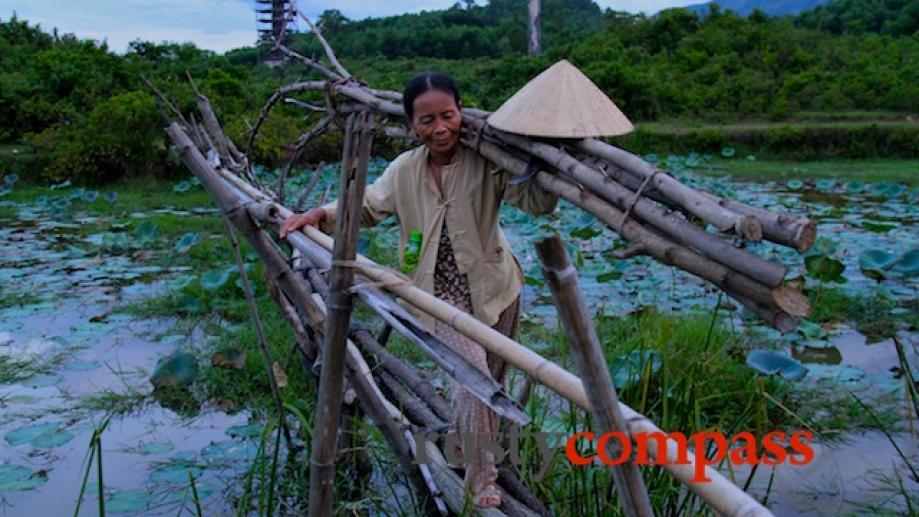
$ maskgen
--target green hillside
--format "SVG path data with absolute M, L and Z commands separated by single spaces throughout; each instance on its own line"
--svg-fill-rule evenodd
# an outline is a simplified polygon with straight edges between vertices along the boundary
M 869 32 L 841 34 L 799 26 L 791 18 L 743 17 L 722 10 L 702 20 L 684 9 L 668 9 L 653 17 L 603 10 L 589 0 L 547 0 L 543 14 L 546 50 L 540 57 L 524 55 L 525 1 L 499 0 L 490 4 L 353 22 L 330 10 L 322 16 L 326 36 L 351 72 L 375 87 L 399 90 L 412 75 L 429 68 L 452 73 L 460 83 L 466 103 L 492 110 L 532 77 L 562 57 L 573 61 L 615 101 L 641 129 L 631 141 L 639 149 L 693 145 L 712 149 L 738 138 L 755 152 L 817 156 L 914 156 L 919 146 L 914 115 L 919 109 L 919 37 Z M 168 176 L 179 172 L 178 162 L 168 154 L 162 135 L 163 112 L 139 77 L 144 73 L 184 110 L 192 109 L 194 100 L 187 73 L 212 100 L 232 139 L 244 142 L 264 100 L 281 84 L 305 77 L 299 67 L 268 68 L 260 63 L 263 48 L 242 48 L 220 55 L 187 44 L 134 42 L 126 55 L 113 54 L 103 45 L 43 30 L 23 20 L 0 21 L 0 144 L 24 145 L 22 153 L 0 152 L 0 173 L 14 169 L 27 179 L 56 182 L 68 178 L 99 182 L 137 175 Z M 303 112 L 285 105 L 273 113 L 251 152 L 257 161 L 271 167 L 283 162 L 289 146 L 304 129 Z M 334 159 L 337 147 L 334 138 L 316 143 L 306 155 L 318 159 Z M 290 44 L 306 53 L 321 54 L 310 36 L 300 35 Z M 825 127 L 813 125 L 813 112 L 828 120 L 850 121 Z M 851 121 L 851 112 L 884 114 L 882 123 L 870 116 Z M 731 130 L 719 131 L 703 125 L 734 123 Z M 702 127 L 682 134 L 660 128 Z M 751 124 L 757 129 L 739 133 L 735 128 Z

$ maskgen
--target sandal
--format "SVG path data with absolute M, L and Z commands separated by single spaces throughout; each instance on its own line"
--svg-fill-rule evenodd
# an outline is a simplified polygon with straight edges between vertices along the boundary
M 496 508 L 502 505 L 501 497 L 502 493 L 494 484 L 489 484 L 473 496 L 473 503 L 478 507 L 483 507 Z

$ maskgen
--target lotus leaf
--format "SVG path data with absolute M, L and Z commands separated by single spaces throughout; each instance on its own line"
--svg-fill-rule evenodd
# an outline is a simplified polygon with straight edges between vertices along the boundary
M 68 431 L 61 429 L 61 424 L 57 423 L 46 422 L 44 423 L 31 424 L 9 432 L 5 435 L 5 439 L 9 445 L 14 447 L 25 444 L 30 444 L 34 447 L 41 448 L 52 448 L 67 443 L 73 438 L 73 434 Z
M 821 325 L 807 320 L 801 320 L 796 330 L 799 333 L 804 337 L 810 340 L 818 340 L 826 337 L 827 333 Z
M 199 234 L 196 232 L 189 232 L 184 234 L 179 238 L 175 244 L 174 248 L 177 253 L 183 254 L 189 251 L 193 245 L 199 241 Z
M 187 462 L 170 462 L 161 465 L 152 471 L 150 475 L 150 481 L 157 483 L 167 483 L 172 485 L 183 486 L 189 483 L 188 473 L 191 472 L 196 478 L 205 470 L 201 467 Z
M 136 238 L 144 242 L 148 242 L 154 240 L 158 236 L 159 230 L 155 223 L 149 220 L 143 220 L 135 231 Z
M 140 489 L 133 489 L 131 490 L 123 490 L 117 491 L 106 497 L 105 510 L 112 513 L 128 513 L 137 515 L 143 512 L 149 506 L 153 499 L 152 494 Z
M 110 191 L 104 194 L 104 200 L 110 204 L 114 204 L 117 200 L 118 194 L 116 191 Z
M 32 489 L 42 485 L 47 482 L 47 475 L 41 471 L 35 472 L 24 466 L 6 464 L 8 465 L 0 465 L 0 493 L 11 491 L 20 491 Z
M 182 193 L 186 192 L 191 189 L 193 185 L 188 181 L 183 181 L 178 183 L 173 187 L 173 191 L 178 193 Z
M 240 464 L 246 462 L 255 458 L 259 447 L 253 441 L 247 441 L 227 440 L 220 442 L 212 443 L 201 450 L 201 457 L 210 463 L 229 464 Z
M 167 285 L 172 289 L 180 290 L 185 288 L 192 284 L 197 278 L 197 276 L 193 274 L 183 274 L 177 276 L 173 278 L 168 281 Z
M 861 227 L 869 231 L 877 233 L 886 233 L 898 227 L 894 224 L 882 223 L 877 223 L 869 221 L 865 221 L 861 223 Z
M 746 159 L 749 161 L 756 161 L 756 156 L 752 155 L 747 155 Z
M 614 384 L 617 389 L 627 389 L 639 383 L 647 370 L 653 377 L 661 368 L 662 364 L 662 360 L 659 354 L 651 350 L 645 350 L 641 351 L 635 350 L 621 357 L 614 359 L 610 364 L 609 370 Z
M 891 269 L 906 277 L 914 277 L 919 275 L 919 247 L 906 253 L 898 259 Z
M 834 282 L 841 283 L 846 280 L 841 276 L 846 266 L 840 261 L 829 257 L 825 255 L 813 255 L 805 258 L 805 263 L 808 274 L 812 277 L 824 282 Z
M 225 269 L 220 270 L 211 270 L 201 276 L 200 283 L 203 289 L 210 291 L 217 291 L 229 281 L 230 273 Z
M 882 250 L 876 249 L 870 249 L 862 252 L 859 256 L 859 266 L 865 276 L 878 280 L 885 279 L 885 271 L 891 267 L 896 260 L 892 255 Z
M 857 180 L 850 182 L 846 185 L 846 189 L 848 193 L 854 195 L 862 193 L 865 189 L 865 183 Z
M 96 201 L 99 197 L 99 191 L 85 191 L 82 196 L 82 200 L 87 203 L 92 203 Z
M 750 351 L 746 361 L 749 366 L 758 372 L 771 375 L 778 374 L 787 380 L 796 381 L 803 379 L 808 374 L 808 368 L 792 358 L 772 350 L 755 349 Z
M 815 189 L 821 192 L 828 192 L 832 190 L 836 183 L 834 180 L 826 179 L 818 180 L 815 185 Z
M 152 442 L 143 444 L 137 447 L 136 451 L 140 454 L 143 455 L 164 454 L 172 451 L 174 447 L 172 443 L 168 442 Z
M 798 190 L 803 189 L 804 185 L 803 181 L 799 180 L 791 180 L 786 183 L 786 187 L 790 190 Z
M 178 312 L 185 313 L 196 313 L 201 311 L 204 309 L 204 305 L 201 299 L 191 294 L 185 294 L 177 301 L 176 308 Z
M 190 353 L 181 350 L 177 350 L 168 356 L 159 359 L 157 362 L 150 380 L 156 389 L 174 387 L 186 386 L 194 382 L 198 375 L 199 370 L 196 358 Z
M 726 147 L 722 148 L 721 153 L 722 157 L 729 158 L 734 156 L 736 152 L 733 148 L 729 147 Z
M 264 426 L 259 424 L 248 424 L 246 425 L 237 425 L 229 428 L 224 432 L 231 437 L 239 437 L 252 438 L 260 436 L 264 430 Z

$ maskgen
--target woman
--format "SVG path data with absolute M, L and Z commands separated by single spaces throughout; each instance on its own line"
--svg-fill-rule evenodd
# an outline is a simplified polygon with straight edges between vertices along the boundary
M 443 73 L 425 72 L 413 78 L 404 91 L 403 102 L 408 126 L 424 145 L 399 155 L 375 182 L 366 189 L 362 206 L 362 225 L 373 225 L 394 213 L 400 221 L 400 258 L 411 230 L 421 230 L 423 237 L 418 264 L 411 277 L 416 286 L 450 303 L 511 338 L 515 338 L 520 315 L 520 293 L 523 283 L 523 273 L 499 226 L 498 213 L 502 199 L 534 215 L 552 212 L 558 199 L 529 181 L 516 185 L 509 184 L 507 173 L 492 167 L 478 154 L 459 144 L 462 116 L 459 91 L 454 81 Z M 494 456 L 483 447 L 484 437 L 498 433 L 498 416 L 465 389 L 455 383 L 452 391 L 453 416 L 450 428 L 464 437 L 473 436 L 474 451 L 464 451 L 465 485 L 477 506 L 496 507 L 501 505 L 501 492 L 496 488 L 497 473 Z M 420 319 L 444 342 L 454 347 L 481 370 L 503 384 L 504 362 L 446 324 L 423 314 Z M 332 231 L 336 206 L 336 202 L 289 217 L 281 226 L 281 236 L 305 225 L 320 225 L 324 231 Z

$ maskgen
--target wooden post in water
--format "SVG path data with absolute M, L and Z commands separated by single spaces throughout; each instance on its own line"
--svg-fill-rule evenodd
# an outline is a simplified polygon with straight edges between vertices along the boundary
M 352 285 L 354 269 L 348 264 L 356 259 L 358 233 L 367 168 L 372 141 L 369 112 L 350 115 L 347 121 L 340 184 L 340 201 L 337 208 L 332 270 L 329 283 L 328 322 L 322 354 L 316 418 L 314 422 L 310 472 L 309 517 L 324 517 L 332 514 L 337 434 L 341 414 L 342 392 L 346 345 L 352 308 L 352 296 L 348 291 Z
M 577 271 L 571 263 L 558 234 L 536 241 L 536 246 L 543 268 L 543 274 L 551 290 L 559 316 L 569 341 L 592 410 L 593 422 L 596 427 L 593 431 L 597 437 L 610 432 L 617 432 L 629 437 L 629 429 L 619 405 L 619 401 L 601 347 L 579 287 Z M 612 467 L 612 474 L 621 500 L 624 513 L 629 517 L 653 515 L 643 479 L 632 450 L 630 459 L 618 466 Z M 620 457 L 623 451 L 617 440 L 607 440 L 607 453 L 611 459 Z

